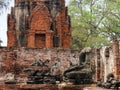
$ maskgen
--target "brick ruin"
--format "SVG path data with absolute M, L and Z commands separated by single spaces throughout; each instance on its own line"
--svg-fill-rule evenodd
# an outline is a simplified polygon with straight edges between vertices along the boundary
M 101 79 L 102 81 L 106 82 L 107 79 L 106 78 L 109 73 L 110 73 L 114 74 L 115 78 L 120 80 L 120 41 L 116 39 L 112 42 L 111 46 L 106 46 L 96 49 L 95 57 L 96 69 L 96 76 L 95 74 L 96 81 Z
M 67 49 L 66 50 L 62 49 L 38 49 L 26 48 L 22 48 L 15 50 L 17 49 L 11 50 L 10 50 L 6 48 L 0 48 L 0 76 L 5 75 L 7 73 L 12 73 L 16 74 L 17 78 L 22 77 L 22 80 L 25 80 L 26 76 L 23 76 L 24 73 L 23 70 L 29 67 L 33 63 L 37 60 L 41 60 L 43 62 L 47 60 L 50 62 L 46 65 L 51 69 L 51 74 L 55 74 L 62 75 L 64 71 L 65 70 L 70 67 L 70 63 L 72 63 L 74 65 L 78 65 L 79 63 L 79 61 L 80 51 Z
M 65 7 L 65 1 L 63 0 L 15 0 L 15 7 L 11 9 L 11 14 L 8 15 L 8 29 L 7 33 L 8 39 L 8 47 L 19 47 L 38 48 L 51 48 L 55 47 L 66 48 L 70 48 L 71 36 L 71 29 L 70 31 L 71 26 L 70 22 L 70 18 L 67 13 L 67 7 Z
M 47 64 L 51 70 L 52 75 L 53 74 L 58 74 L 62 76 L 64 71 L 68 68 L 69 68 L 71 64 L 76 66 L 80 64 L 81 59 L 80 58 L 80 54 L 88 52 L 86 53 L 84 58 L 85 60 L 89 60 L 90 66 L 94 66 L 94 71 L 93 78 L 95 82 L 100 79 L 101 79 L 106 82 L 106 77 L 109 73 L 113 73 L 114 74 L 116 78 L 120 79 L 120 56 L 119 58 L 120 52 L 120 41 L 115 39 L 111 45 L 112 46 L 103 47 L 95 49 L 95 48 L 88 50 L 73 50 L 70 48 L 71 38 L 71 33 L 70 18 L 67 13 L 67 9 L 65 6 L 65 1 L 63 0 L 15 0 L 15 7 L 11 9 L 11 14 L 8 15 L 8 32 L 7 30 L 8 42 L 7 47 L 1 47 L 0 50 L 0 76 L 4 76 L 7 73 L 15 73 L 19 81 L 17 82 L 25 82 L 27 76 L 22 73 L 23 70 L 28 67 L 34 62 L 38 59 L 39 59 L 44 62 L 44 61 L 49 60 L 49 63 Z
M 73 64 L 71 65 L 78 65 L 79 63 L 79 57 L 80 51 L 72 50 L 70 49 L 71 37 L 71 27 L 70 18 L 68 15 L 67 8 L 65 5 L 65 0 L 15 0 L 15 6 L 11 8 L 11 14 L 8 14 L 8 25 L 7 36 L 8 38 L 7 47 L 3 48 L 1 46 L 0 51 L 0 76 L 4 76 L 8 73 L 12 73 L 17 77 L 19 84 L 21 80 L 21 82 L 25 82 L 27 76 L 23 74 L 23 70 L 30 67 L 31 65 L 37 61 L 45 62 L 47 61 L 50 63 L 47 63 L 48 68 L 50 68 L 51 72 L 51 74 L 54 74 L 62 76 L 63 72 L 68 68 L 69 68 L 71 63 Z

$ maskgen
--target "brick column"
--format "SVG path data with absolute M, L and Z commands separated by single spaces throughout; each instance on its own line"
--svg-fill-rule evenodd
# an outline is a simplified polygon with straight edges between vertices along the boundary
M 29 32 L 28 37 L 28 45 L 26 45 L 30 48 L 34 48 L 35 46 L 35 33 L 33 32 Z
M 64 34 L 63 43 L 63 48 L 70 48 L 71 44 L 71 34 L 67 32 L 67 33 Z
M 114 63 L 114 74 L 116 78 L 120 78 L 119 76 L 120 76 L 119 68 L 120 70 L 119 65 L 120 65 L 119 54 L 119 42 L 116 38 L 114 41 L 113 39 L 113 48 L 111 49 L 113 49 Z
M 7 31 L 7 35 L 8 39 L 7 43 L 7 47 L 14 47 L 15 45 L 15 39 L 16 41 L 15 36 L 15 32 L 13 31 Z
M 46 32 L 46 48 L 52 48 L 53 46 L 53 32 Z
M 96 49 L 96 81 L 100 80 L 101 79 L 100 76 L 100 49 Z

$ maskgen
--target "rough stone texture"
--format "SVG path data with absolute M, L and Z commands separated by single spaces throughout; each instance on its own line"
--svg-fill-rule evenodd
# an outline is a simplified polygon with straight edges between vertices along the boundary
M 70 22 L 70 18 L 67 13 L 67 7 L 65 7 L 65 1 L 63 0 L 15 0 L 15 7 L 11 9 L 11 14 L 8 15 L 8 29 L 7 33 L 8 39 L 8 44 L 7 48 L 0 48 L 0 75 L 2 76 L 6 74 L 7 73 L 12 72 L 18 76 L 20 81 L 20 78 L 26 80 L 26 75 L 22 74 L 22 72 L 25 68 L 29 67 L 32 63 L 38 60 L 44 61 L 49 60 L 47 64 L 51 70 L 52 75 L 53 74 L 57 74 L 62 75 L 65 70 L 70 67 L 70 64 L 77 65 L 80 63 L 79 57 L 82 53 L 80 51 L 76 51 L 70 50 L 71 34 L 70 27 L 71 29 Z M 120 41 L 118 40 L 114 40 L 111 46 L 107 47 L 98 48 L 97 50 L 93 49 L 87 57 L 86 55 L 87 60 L 91 60 L 90 61 L 91 66 L 95 66 L 96 67 L 92 68 L 93 72 L 95 68 L 95 76 L 93 77 L 95 81 L 96 81 L 100 79 L 104 81 L 106 81 L 106 77 L 109 73 L 113 73 L 114 74 L 116 78 L 120 79 L 120 49 Z M 52 49 L 54 47 L 60 47 L 60 48 Z M 64 49 L 59 49 L 63 47 Z M 51 49 L 47 49 L 47 48 L 51 48 Z M 66 48 L 70 48 L 69 49 L 65 49 Z
M 120 79 L 120 60 L 119 56 L 120 54 L 119 45 L 120 47 L 119 43 L 120 41 L 118 40 L 114 40 L 111 46 L 107 47 L 105 46 L 101 48 L 96 50 L 96 55 L 95 53 L 96 59 L 95 57 L 96 72 L 96 81 L 101 79 L 102 81 L 106 81 L 106 78 L 109 73 L 113 73 L 116 79 Z
M 8 47 L 20 47 L 39 48 L 50 48 L 57 47 L 66 48 L 70 48 L 71 37 L 71 33 L 70 28 L 71 28 L 70 23 L 70 18 L 67 13 L 67 7 L 65 7 L 65 1 L 63 0 L 24 0 L 15 0 L 15 7 L 11 9 L 11 14 L 8 15 L 8 29 L 7 33 L 8 39 Z
M 114 55 L 112 54 L 114 54 L 111 47 L 102 47 L 100 52 L 101 56 L 100 61 L 100 78 L 104 80 L 104 81 L 108 80 L 106 78 L 109 73 L 113 73 L 114 64 L 113 66 L 114 62 Z
M 32 64 L 29 62 L 35 62 L 33 61 L 41 59 L 39 60 L 43 61 L 48 60 L 50 61 L 48 65 L 50 68 L 56 67 L 55 66 L 55 62 L 57 66 L 56 66 L 59 70 L 57 71 L 61 71 L 57 73 L 59 73 L 62 72 L 69 67 L 70 63 L 71 62 L 76 65 L 79 63 L 79 52 L 77 51 L 73 53 L 71 53 L 71 50 L 53 50 L 55 49 L 50 50 L 44 49 L 45 50 L 39 49 L 23 49 L 17 52 L 18 57 L 17 60 L 18 58 L 18 63 L 20 63 L 22 65 L 28 65 Z
M 80 56 L 83 50 L 81 51 L 74 50 L 68 49 L 42 49 L 22 48 L 16 49 L 8 48 L 10 49 L 4 48 L 0 48 L 0 74 L 1 76 L 7 73 L 11 72 L 15 73 L 18 77 L 22 77 L 24 79 L 23 77 L 27 77 L 23 74 L 22 76 L 22 71 L 26 68 L 27 68 L 34 62 L 40 59 L 42 61 L 44 61 L 49 60 L 49 64 L 48 62 L 47 64 L 51 70 L 51 72 L 54 76 L 55 75 L 57 74 L 62 75 L 65 70 L 70 67 L 71 62 L 73 66 L 74 65 L 79 65 L 80 63 Z M 111 46 L 107 47 L 103 47 L 95 50 L 93 48 L 92 51 L 86 56 L 86 60 L 90 60 L 90 62 L 91 66 L 95 66 L 92 70 L 96 69 L 95 70 L 96 73 L 94 77 L 93 77 L 96 81 L 100 79 L 104 81 L 106 81 L 106 77 L 109 73 L 113 73 L 115 76 L 115 77 L 119 79 L 120 75 L 119 62 L 120 62 L 119 58 L 119 54 L 120 50 L 118 48 L 120 45 L 119 46 L 119 41 L 115 40 L 114 41 Z
M 15 50 L 9 50 L 5 48 L 1 48 L 0 51 L 0 74 L 1 76 L 7 73 L 10 73 L 11 72 L 19 76 L 20 75 L 22 75 L 22 71 L 30 66 L 32 63 L 37 61 L 40 60 L 44 62 L 44 61 L 49 60 L 49 64 L 48 62 L 47 64 L 51 70 L 51 74 L 56 75 L 62 75 L 64 71 L 65 70 L 70 67 L 70 63 L 72 63 L 74 65 L 78 65 L 79 63 L 79 58 L 80 52 L 78 51 L 76 51 L 68 49 L 67 50 L 61 49 L 33 49 L 23 48 Z
M 41 84 L 43 85 L 39 84 L 35 85 L 36 84 L 32 85 L 2 85 L 1 83 L 0 88 L 2 90 L 71 90 L 69 89 L 74 90 L 83 90 L 84 87 L 90 87 L 90 85 L 78 85 L 80 86 L 76 85 L 68 85 L 64 84 L 54 85 L 49 85 L 51 84 L 47 85 Z M 95 88 L 94 90 L 96 90 Z M 101 90 L 101 89 L 100 88 L 100 90 Z
M 113 43 L 113 47 L 112 45 L 113 51 L 114 55 L 113 53 L 114 57 L 114 71 L 116 78 L 118 78 L 119 80 L 120 76 L 119 78 L 120 74 L 120 58 L 119 54 L 120 56 L 119 45 L 119 41 L 118 40 L 114 40 Z

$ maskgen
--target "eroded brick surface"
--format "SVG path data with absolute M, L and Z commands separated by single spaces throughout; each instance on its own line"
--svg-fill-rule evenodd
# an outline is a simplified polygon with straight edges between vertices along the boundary
M 27 80 L 27 75 L 23 74 L 22 71 L 27 68 L 30 67 L 31 64 L 38 60 L 44 61 L 48 60 L 49 61 L 47 64 L 51 70 L 51 74 L 55 75 L 60 74 L 58 75 L 62 75 L 65 70 L 70 67 L 71 63 L 73 64 L 71 65 L 79 65 L 80 61 L 79 63 L 80 59 L 81 51 L 68 49 L 41 49 L 35 48 L 37 49 L 28 48 L 10 49 L 4 48 L 0 48 L 0 75 L 3 76 L 7 73 L 9 73 L 11 72 L 17 75 L 19 82 L 26 82 Z M 104 81 L 106 81 L 106 78 L 109 73 L 112 73 L 116 76 L 114 77 L 119 79 L 119 55 L 118 57 L 119 53 L 118 45 L 119 41 L 114 41 L 111 47 L 103 47 L 99 49 L 96 50 L 92 49 L 92 52 L 88 52 L 90 53 L 89 55 L 91 56 L 86 56 L 87 60 L 90 60 L 90 65 L 95 67 L 91 69 L 94 70 L 95 70 L 95 76 L 93 77 L 96 81 L 100 79 L 101 79 Z
M 19 75 L 23 75 L 20 77 L 24 77 L 21 79 L 25 79 L 22 71 L 27 68 L 30 67 L 31 64 L 35 62 L 40 60 L 40 61 L 44 62 L 44 61 L 48 60 L 49 62 L 45 64 L 50 68 L 51 72 L 51 74 L 56 75 L 62 75 L 65 70 L 70 67 L 71 63 L 73 65 L 79 65 L 79 58 L 80 52 L 78 51 L 76 51 L 68 49 L 67 50 L 61 49 L 33 49 L 23 48 L 15 50 L 9 50 L 6 48 L 4 49 L 0 49 L 0 65 L 1 63 L 0 68 L 0 72 L 1 76 L 6 74 L 7 73 L 11 73 L 11 72 L 19 76 Z
M 47 60 L 50 61 L 47 64 L 51 71 L 51 74 L 56 75 L 62 75 L 65 70 L 69 68 L 71 64 L 74 65 L 79 65 L 81 52 L 79 51 L 75 51 L 70 49 L 71 36 L 71 31 L 70 18 L 67 13 L 67 7 L 65 7 L 65 1 L 63 0 L 15 0 L 15 7 L 11 9 L 11 14 L 8 15 L 8 29 L 7 33 L 8 39 L 8 44 L 7 48 L 0 48 L 0 76 L 3 76 L 8 73 L 14 73 L 18 79 L 18 82 L 26 82 L 28 76 L 22 73 L 24 69 L 28 68 L 33 63 L 39 60 L 43 62 Z M 114 40 L 112 44 L 112 46 L 99 48 L 90 52 L 89 51 L 90 55 L 86 56 L 87 60 L 90 60 L 90 65 L 95 67 L 91 69 L 96 73 L 92 73 L 95 74 L 93 78 L 96 81 L 100 79 L 104 81 L 106 81 L 106 77 L 109 73 L 113 73 L 114 74 L 116 78 L 120 79 L 120 62 L 119 57 L 120 51 L 119 49 L 120 45 L 118 40 Z M 61 47 L 59 48 L 54 48 L 56 47 Z M 61 48 L 65 48 L 63 49 L 59 49 Z M 66 48 L 70 48 L 69 49 L 65 49 Z M 50 48 L 52 49 L 47 49 Z
M 8 47 L 20 47 L 39 48 L 50 48 L 57 47 L 66 48 L 70 48 L 71 36 L 71 31 L 70 18 L 67 13 L 67 9 L 65 6 L 65 1 L 63 0 L 29 0 L 15 0 L 15 7 L 11 9 L 11 14 L 8 15 L 8 29 L 7 33 L 8 39 Z
M 96 53 L 95 55 L 96 59 L 95 57 L 96 69 L 96 82 L 97 80 L 101 80 L 105 82 L 106 82 L 107 78 L 106 78 L 108 74 L 112 73 L 115 77 L 115 78 L 120 80 L 120 56 L 119 58 L 120 52 L 119 48 L 120 44 L 119 45 L 120 41 L 115 39 L 111 45 L 112 46 L 105 46 L 99 49 L 96 49 Z

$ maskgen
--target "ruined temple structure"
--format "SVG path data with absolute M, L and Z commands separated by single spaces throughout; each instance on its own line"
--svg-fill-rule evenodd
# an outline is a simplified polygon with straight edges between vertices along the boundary
M 107 78 L 106 78 L 108 74 L 112 73 L 115 77 L 116 79 L 120 80 L 120 40 L 114 39 L 111 45 L 112 46 L 105 46 L 101 48 L 96 49 L 95 54 L 96 69 L 96 81 L 99 80 L 101 80 L 105 82 L 107 81 Z
M 11 14 L 8 15 L 8 29 L 7 33 L 8 39 L 8 47 L 18 47 L 37 48 L 52 48 L 56 47 L 65 48 L 70 48 L 71 37 L 70 24 L 70 18 L 67 13 L 67 7 L 65 7 L 65 1 L 63 0 L 15 0 L 15 7 L 11 9 Z
M 38 69 L 45 71 L 43 67 L 37 68 L 39 67 L 34 67 L 33 64 L 37 62 L 42 62 L 41 67 L 42 65 L 47 67 L 45 74 L 41 74 L 43 75 L 42 80 L 46 80 L 46 76 L 59 76 L 59 80 L 62 81 L 67 81 L 69 80 L 64 80 L 63 76 L 71 76 L 76 74 L 77 75 L 73 77 L 76 79 L 74 80 L 81 81 L 79 80 L 83 78 L 78 77 L 78 76 L 84 77 L 84 81 L 85 83 L 88 78 L 90 82 L 90 78 L 91 79 L 95 81 L 96 83 L 99 79 L 105 82 L 107 81 L 107 75 L 111 73 L 115 76 L 116 79 L 120 80 L 120 40 L 114 40 L 111 45 L 112 46 L 106 46 L 99 48 L 89 48 L 81 50 L 73 50 L 70 48 L 71 38 L 71 27 L 70 18 L 67 13 L 67 7 L 65 7 L 65 0 L 15 0 L 15 5 L 13 9 L 12 7 L 11 14 L 8 15 L 8 29 L 7 34 L 8 40 L 7 47 L 0 47 L 0 83 L 3 76 L 4 82 L 6 80 L 4 77 L 7 74 L 11 73 L 15 75 L 15 79 L 17 83 L 23 83 L 21 84 L 28 82 L 30 83 L 32 79 L 35 79 L 36 75 L 38 77 L 37 72 L 38 74 Z M 29 69 L 35 69 L 37 70 L 33 70 L 37 74 L 35 74 L 28 76 L 29 75 L 23 72 L 28 70 Z M 82 64 L 85 68 L 81 68 L 80 74 L 77 69 L 75 68 L 79 66 L 80 66 L 80 68 Z M 5 89 L 0 86 L 0 90 L 14 90 L 12 89 Z M 13 89 L 16 90 L 28 90 L 28 88 L 27 89 Z M 19 87 L 25 88 L 25 86 L 21 86 Z M 34 89 L 33 89 L 29 88 L 31 90 L 36 90 Z M 69 79 L 73 81 L 70 77 Z M 33 80 L 33 81 L 37 81 L 38 80 Z M 28 87 L 31 87 L 31 86 L 28 85 Z M 75 72 L 79 73 L 79 75 Z M 30 78 L 31 80 L 27 80 Z M 49 70 L 49 75 L 48 73 Z M 53 89 L 56 90 L 58 89 Z

